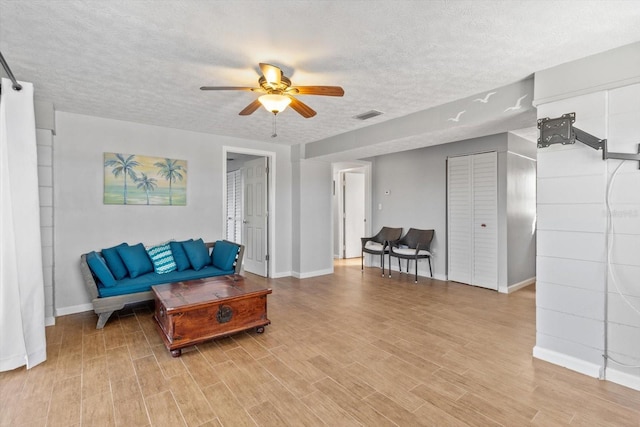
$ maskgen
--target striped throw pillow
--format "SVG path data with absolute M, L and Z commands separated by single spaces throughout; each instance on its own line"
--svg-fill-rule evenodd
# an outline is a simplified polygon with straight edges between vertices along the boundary
M 154 266 L 154 271 L 159 274 L 169 273 L 170 272 L 176 270 L 177 267 L 171 251 L 170 245 L 168 242 L 163 244 L 147 248 L 147 252 Z

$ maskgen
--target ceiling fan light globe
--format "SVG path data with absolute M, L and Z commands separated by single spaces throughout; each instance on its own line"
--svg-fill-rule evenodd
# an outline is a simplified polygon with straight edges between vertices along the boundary
M 275 114 L 279 113 L 285 110 L 287 106 L 291 103 L 291 99 L 287 96 L 276 94 L 267 94 L 259 97 L 258 100 L 264 107 L 268 111 Z

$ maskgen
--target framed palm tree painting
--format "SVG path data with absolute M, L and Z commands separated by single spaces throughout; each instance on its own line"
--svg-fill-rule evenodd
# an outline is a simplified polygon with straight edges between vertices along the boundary
M 157 205 L 186 206 L 187 170 L 186 160 L 181 160 L 120 153 L 104 153 L 104 204 L 133 205 Z

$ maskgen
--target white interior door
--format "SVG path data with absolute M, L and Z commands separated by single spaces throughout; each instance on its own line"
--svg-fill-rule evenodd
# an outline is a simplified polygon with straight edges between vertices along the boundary
M 448 276 L 450 280 L 496 290 L 498 286 L 497 225 L 497 153 L 491 152 L 481 154 L 458 157 L 448 159 L 447 177 L 448 181 L 447 199 L 448 203 Z
M 448 158 L 448 173 L 447 180 L 448 186 L 447 199 L 448 213 L 448 279 L 453 281 L 470 284 L 472 283 L 471 272 L 472 250 L 471 226 L 472 222 L 471 209 L 471 161 L 470 156 Z
M 227 173 L 227 230 L 226 239 L 235 242 L 242 242 L 242 222 L 243 218 L 242 213 L 243 198 L 242 173 L 241 169 Z
M 344 211 L 343 215 L 344 233 L 344 257 L 347 258 L 361 257 L 361 237 L 365 237 L 365 175 L 361 173 L 344 172 L 344 187 L 343 191 L 344 199 Z
M 473 244 L 472 285 L 498 290 L 498 267 L 497 244 L 498 225 L 497 210 L 497 152 L 491 152 L 472 156 L 472 166 L 473 222 L 472 226 L 473 234 L 472 238 Z
M 242 242 L 245 246 L 244 259 L 244 265 L 245 271 L 266 277 L 268 273 L 267 244 L 267 212 L 267 157 L 254 160 L 245 162 L 243 167 L 244 205 Z

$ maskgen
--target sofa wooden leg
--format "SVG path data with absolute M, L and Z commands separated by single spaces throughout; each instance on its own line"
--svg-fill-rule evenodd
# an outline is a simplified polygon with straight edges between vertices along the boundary
M 100 313 L 99 316 L 97 324 L 96 329 L 101 329 L 103 328 L 110 317 L 112 315 L 113 311 L 108 312 Z

